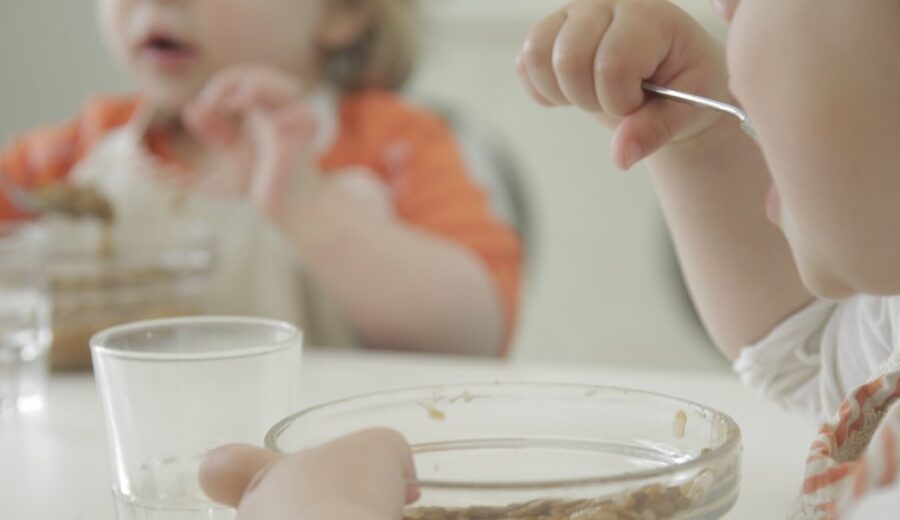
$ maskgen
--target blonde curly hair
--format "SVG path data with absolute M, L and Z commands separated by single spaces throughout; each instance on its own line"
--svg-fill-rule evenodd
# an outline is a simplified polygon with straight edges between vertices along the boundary
M 356 42 L 349 46 L 330 53 L 326 56 L 325 67 L 326 80 L 344 91 L 367 89 L 397 90 L 403 86 L 411 75 L 417 57 L 418 37 L 418 0 L 370 0 L 376 3 L 371 25 Z

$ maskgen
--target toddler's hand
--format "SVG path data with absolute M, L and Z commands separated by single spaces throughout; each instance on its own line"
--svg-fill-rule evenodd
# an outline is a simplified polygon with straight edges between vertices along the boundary
M 196 138 L 227 159 L 227 167 L 239 180 L 239 187 L 264 214 L 279 222 L 289 200 L 295 176 L 302 170 L 313 170 L 306 163 L 308 149 L 317 129 L 315 117 L 302 99 L 300 87 L 293 78 L 272 68 L 257 66 L 235 66 L 218 73 L 210 80 L 196 100 L 184 109 L 184 122 Z
M 715 98 L 727 99 L 727 75 L 721 47 L 695 20 L 668 0 L 575 0 L 543 20 L 531 32 L 517 61 L 518 72 L 530 95 L 544 106 L 573 105 L 598 115 L 599 119 L 616 131 L 612 146 L 614 159 L 622 168 L 628 168 L 670 142 L 690 139 L 712 126 L 719 114 L 648 96 L 642 89 L 642 82 L 646 80 L 669 87 Z
M 294 520 L 300 518 L 312 520 L 351 518 L 362 520 L 399 520 L 404 505 L 418 499 L 418 491 L 407 486 L 406 482 L 415 476 L 409 445 L 394 431 L 377 429 L 353 434 L 317 448 L 291 455 L 282 455 L 246 445 L 223 446 L 209 453 L 201 465 L 199 479 L 204 491 L 212 500 L 238 508 L 238 519 Z

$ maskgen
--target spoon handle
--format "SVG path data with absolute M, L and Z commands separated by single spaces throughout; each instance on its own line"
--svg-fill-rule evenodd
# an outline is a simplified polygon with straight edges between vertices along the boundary
M 642 88 L 647 91 L 675 101 L 689 104 L 703 108 L 714 109 L 731 115 L 739 119 L 742 127 L 746 133 L 755 140 L 758 140 L 749 118 L 743 110 L 733 105 L 716 100 L 697 95 L 675 90 L 648 82 L 642 82 Z

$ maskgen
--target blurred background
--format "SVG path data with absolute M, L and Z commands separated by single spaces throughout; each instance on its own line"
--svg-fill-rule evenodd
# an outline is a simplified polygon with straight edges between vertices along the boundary
M 609 132 L 586 115 L 567 109 L 542 109 L 531 102 L 520 87 L 514 71 L 514 58 L 532 24 L 564 2 L 560 0 L 426 0 L 422 60 L 409 90 L 411 97 L 448 106 L 465 125 L 492 137 L 512 155 L 531 217 L 533 254 L 525 290 L 523 312 L 512 353 L 514 357 L 579 363 L 628 364 L 727 370 L 728 365 L 709 342 L 694 315 L 681 282 L 662 219 L 648 179 L 640 167 L 626 175 L 614 169 L 608 154 Z M 0 5 L 0 142 L 6 143 L 15 133 L 73 116 L 91 94 L 129 91 L 129 83 L 106 55 L 94 26 L 93 1 L 5 0 Z M 720 36 L 723 30 L 704 0 L 684 0 L 679 3 Z

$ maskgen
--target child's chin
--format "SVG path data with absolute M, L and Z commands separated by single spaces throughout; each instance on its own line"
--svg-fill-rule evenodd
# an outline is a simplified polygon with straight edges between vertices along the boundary
M 859 292 L 856 290 L 833 273 L 810 266 L 801 266 L 800 269 L 801 278 L 804 285 L 813 295 L 819 298 L 833 300 L 837 300 L 847 298 Z
M 143 82 L 143 93 L 158 109 L 175 111 L 179 110 L 196 97 L 203 84 L 195 85 L 185 82 L 169 82 L 156 79 L 151 79 Z

